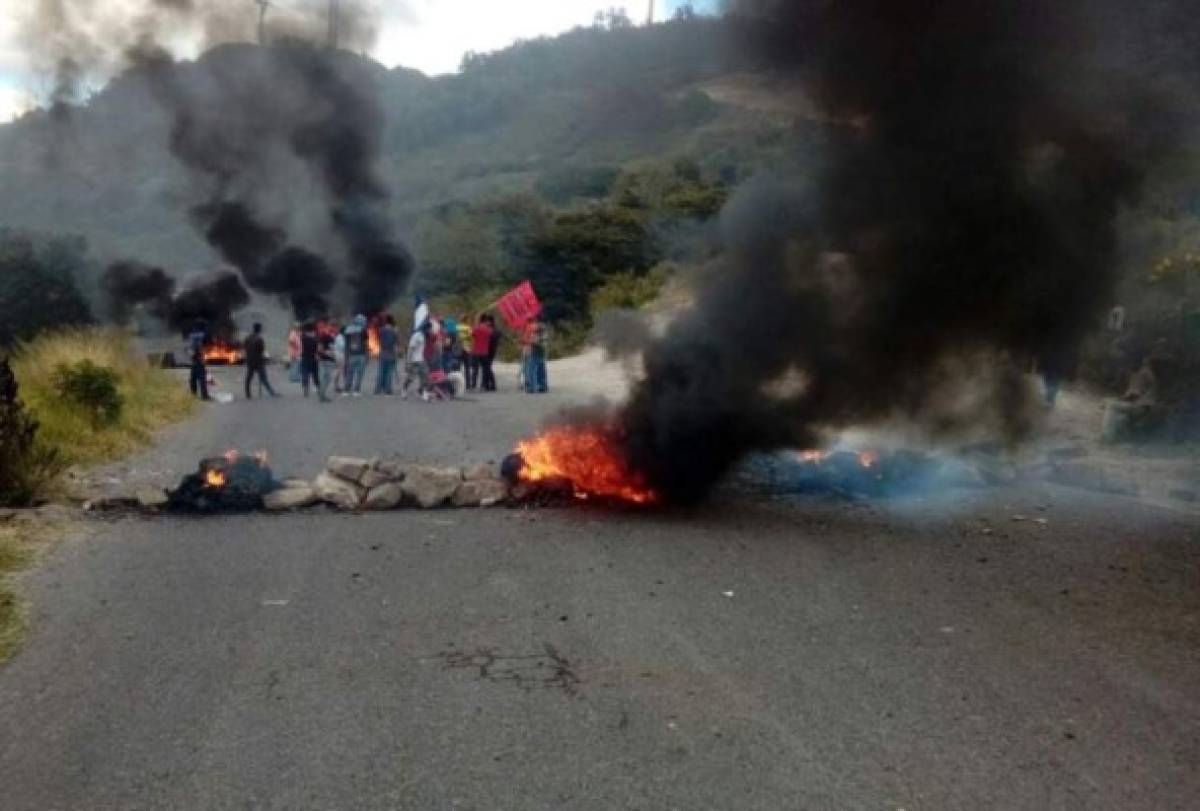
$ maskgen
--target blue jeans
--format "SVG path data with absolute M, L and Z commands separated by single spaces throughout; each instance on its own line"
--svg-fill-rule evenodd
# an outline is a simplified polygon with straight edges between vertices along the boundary
M 345 385 L 345 391 L 350 392 L 361 392 L 362 385 L 367 363 L 367 359 L 365 355 L 348 355 L 347 360 L 347 369 Z
M 544 348 L 538 347 L 532 347 L 526 357 L 524 375 L 525 391 L 531 393 L 548 392 L 548 385 L 546 361 L 546 356 Z
M 378 362 L 379 364 L 377 380 L 374 394 L 393 394 L 393 383 L 395 375 L 396 365 L 396 360 L 393 358 L 385 358 L 381 357 Z

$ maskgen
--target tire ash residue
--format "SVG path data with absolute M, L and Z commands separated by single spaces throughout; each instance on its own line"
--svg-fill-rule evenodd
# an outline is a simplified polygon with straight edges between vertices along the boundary
M 477 648 L 473 652 L 453 650 L 444 651 L 437 656 L 445 670 L 475 670 L 480 680 L 498 683 L 511 683 L 527 692 L 542 689 L 557 689 L 570 696 L 576 695 L 581 682 L 570 661 L 551 644 L 545 644 L 543 654 L 503 654 L 492 648 Z

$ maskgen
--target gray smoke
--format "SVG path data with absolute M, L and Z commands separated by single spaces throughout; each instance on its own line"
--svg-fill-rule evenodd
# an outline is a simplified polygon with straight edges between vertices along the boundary
M 112 0 L 31 0 L 15 13 L 18 37 L 33 70 L 54 80 L 50 100 L 58 105 L 78 101 L 86 81 L 102 82 L 128 65 L 132 54 L 155 50 L 174 53 L 183 48 L 199 52 L 224 43 L 257 41 L 258 31 L 258 6 L 251 0 L 129 0 L 115 4 Z M 271 41 L 284 39 L 325 42 L 328 30 L 328 3 L 323 0 L 296 0 L 272 4 L 267 13 L 266 33 Z M 377 35 L 379 4 L 376 0 L 340 0 L 338 35 L 341 46 L 358 50 L 370 49 Z

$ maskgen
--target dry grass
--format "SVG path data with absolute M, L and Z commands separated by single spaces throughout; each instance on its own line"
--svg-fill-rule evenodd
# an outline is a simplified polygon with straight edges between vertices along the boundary
M 12 365 L 20 386 L 20 395 L 40 424 L 39 441 L 57 449 L 68 463 L 91 464 L 119 457 L 149 443 L 159 428 L 188 416 L 196 405 L 179 381 L 163 370 L 151 367 L 125 334 L 115 330 L 77 329 L 42 336 L 17 350 Z M 120 419 L 111 425 L 98 425 L 84 409 L 63 400 L 53 384 L 54 369 L 61 364 L 72 364 L 85 359 L 115 371 L 119 379 L 118 387 L 125 404 Z
M 45 540 L 51 531 L 49 527 L 15 522 L 0 525 L 0 664 L 8 659 L 16 649 L 26 627 L 27 615 L 25 606 L 9 583 L 9 575 L 30 563 L 39 547 Z

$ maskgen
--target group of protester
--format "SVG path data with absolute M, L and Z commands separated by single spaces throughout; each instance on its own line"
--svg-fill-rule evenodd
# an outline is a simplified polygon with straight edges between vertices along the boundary
M 375 395 L 394 395 L 402 358 L 404 366 L 399 395 L 405 400 L 413 389 L 424 400 L 450 399 L 465 391 L 496 392 L 497 384 L 493 367 L 503 336 L 492 313 L 483 313 L 475 319 L 432 316 L 418 308 L 414 328 L 405 342 L 392 315 L 384 315 L 370 322 L 362 313 L 343 326 L 330 319 L 293 324 L 286 341 L 290 382 L 301 384 L 305 398 L 313 394 L 323 403 L 332 400 L 331 393 L 345 397 L 361 397 L 372 354 L 377 360 L 373 390 Z M 545 324 L 535 318 L 522 331 L 521 383 L 524 390 L 531 393 L 547 391 Z M 253 382 L 258 381 L 260 395 L 279 396 L 267 378 L 267 358 L 262 325 L 257 322 L 242 346 L 246 370 L 244 387 L 246 399 L 253 399 Z M 191 390 L 202 399 L 210 399 L 204 353 L 208 338 L 204 325 L 198 323 L 188 338 L 192 359 Z

